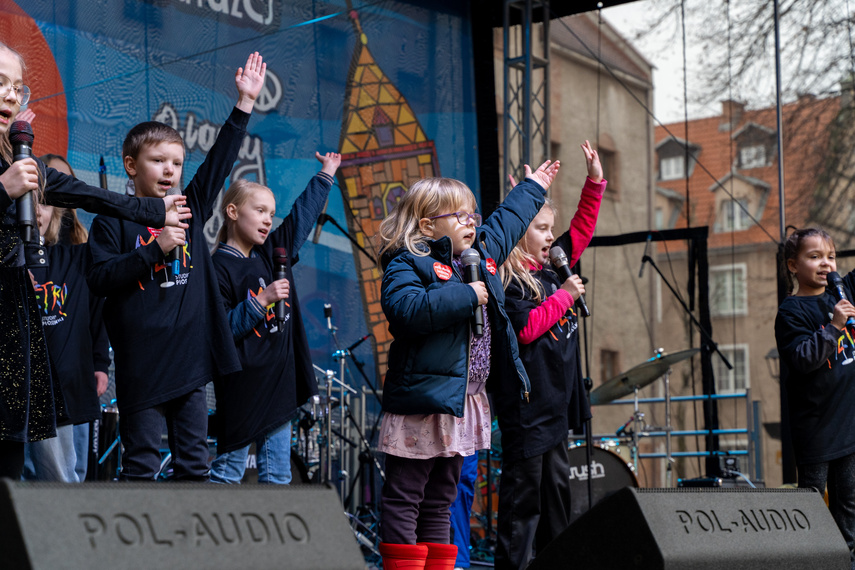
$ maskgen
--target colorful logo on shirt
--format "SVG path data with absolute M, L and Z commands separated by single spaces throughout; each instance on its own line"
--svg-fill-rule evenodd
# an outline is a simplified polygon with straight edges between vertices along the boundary
M 275 303 L 265 306 L 266 312 L 261 322 L 270 333 L 278 332 L 278 325 L 275 321 Z M 263 279 L 259 278 L 260 286 L 256 293 L 250 289 L 247 292 L 247 299 L 255 298 L 266 288 Z M 288 309 L 288 311 L 285 316 L 285 322 L 290 321 L 290 305 L 286 299 L 282 299 Z M 257 329 L 258 325 L 252 329 L 256 336 L 260 338 L 261 336 Z
M 189 252 L 191 240 L 188 236 L 184 245 L 179 247 L 178 254 L 180 272 L 176 275 L 171 275 L 171 268 L 169 269 L 170 273 L 166 274 L 167 266 L 165 263 L 156 263 L 152 268 L 150 281 L 156 281 L 159 283 L 165 281 L 167 277 L 177 285 L 186 285 L 190 269 L 192 269 L 190 251 Z M 135 241 L 135 248 L 138 248 L 149 245 L 161 234 L 163 228 L 155 228 L 147 227 L 150 236 L 138 235 Z M 141 290 L 146 290 L 141 280 L 138 284 Z
M 439 262 L 435 262 L 433 266 L 434 271 L 440 280 L 448 280 L 452 275 L 452 268 Z
M 43 326 L 54 326 L 62 322 L 68 315 L 62 310 L 68 299 L 68 286 L 64 283 L 60 285 L 50 281 L 45 284 L 35 284 L 35 291 L 42 317 L 42 322 Z
M 486 268 L 492 275 L 496 275 L 497 270 L 497 266 L 495 260 L 492 258 L 487 258 L 486 261 Z
M 844 327 L 842 334 L 838 337 L 837 344 L 837 350 L 835 356 L 835 361 L 842 358 L 841 365 L 844 366 L 851 364 L 855 359 L 855 341 L 852 336 L 849 327 Z M 828 363 L 829 368 L 833 367 L 831 361 L 829 358 Z

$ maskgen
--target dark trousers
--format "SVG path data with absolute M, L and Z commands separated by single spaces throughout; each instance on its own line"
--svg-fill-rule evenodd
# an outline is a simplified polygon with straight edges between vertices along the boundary
M 385 466 L 386 478 L 382 491 L 382 508 L 380 522 L 380 531 L 382 542 L 392 544 L 414 544 L 421 542 L 448 544 L 450 539 L 450 507 L 457 494 L 457 487 L 464 458 L 460 455 L 427 459 L 409 459 L 386 454 Z
M 541 551 L 569 525 L 570 509 L 569 463 L 566 442 L 562 441 L 559 445 L 541 455 L 510 462 L 504 462 L 500 479 L 495 564 L 496 570 L 523 570 L 533 558 L 534 544 Z
M 208 410 L 204 386 L 157 406 L 128 414 L 120 414 L 119 429 L 123 447 L 120 481 L 147 481 L 154 480 L 160 468 L 161 460 L 160 451 L 164 418 L 167 426 L 168 443 L 172 456 L 173 479 L 177 481 L 209 481 L 207 433 Z
M 17 481 L 21 479 L 23 469 L 25 454 L 25 444 L 21 442 L 5 441 L 0 440 L 0 478 L 8 478 Z
M 850 567 L 855 570 L 855 453 L 828 462 L 802 465 L 797 466 L 798 474 L 798 484 L 800 488 L 815 488 L 822 492 L 827 486 L 830 511 L 850 550 Z

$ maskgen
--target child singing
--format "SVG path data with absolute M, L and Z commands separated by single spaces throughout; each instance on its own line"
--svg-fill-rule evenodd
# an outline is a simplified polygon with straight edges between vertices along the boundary
M 0 477 L 20 478 L 24 460 L 24 443 L 51 438 L 56 434 L 56 404 L 39 309 L 27 267 L 38 266 L 43 258 L 37 240 L 27 245 L 22 242 L 16 218 L 17 208 L 15 201 L 28 193 L 34 202 L 67 207 L 81 207 L 89 211 L 131 219 L 156 226 L 185 224 L 181 221 L 190 216 L 189 210 L 178 207 L 185 202 L 182 196 L 172 196 L 161 199 L 147 198 L 131 198 L 90 186 L 43 164 L 40 160 L 29 158 L 13 162 L 12 145 L 8 137 L 11 126 L 30 97 L 30 90 L 24 83 L 24 60 L 18 52 L 0 42 L 0 210 L 3 214 L 0 220 L 0 346 Z
M 217 404 L 217 456 L 212 466 L 211 481 L 221 483 L 239 483 L 244 476 L 249 445 L 256 442 L 259 483 L 286 484 L 290 482 L 291 419 L 299 407 L 318 391 L 291 269 L 316 220 L 323 209 L 341 159 L 338 153 L 315 154 L 323 167 L 297 198 L 289 214 L 277 228 L 271 232 L 276 205 L 272 191 L 264 186 L 244 179 L 233 183 L 222 200 L 223 225 L 219 233 L 220 244 L 213 257 L 221 292 L 242 366 L 241 371 L 215 381 Z M 285 311 L 276 318 L 274 306 L 278 302 L 285 303 Z M 284 278 L 276 279 L 280 261 L 284 261 Z M 276 251 L 284 251 L 284 259 L 277 259 Z
M 245 67 L 237 69 L 235 83 L 240 97 L 204 161 L 185 190 L 187 202 L 194 214 L 188 231 L 147 226 L 100 216 L 93 221 L 89 242 L 94 262 L 87 279 L 94 293 L 105 296 L 104 319 L 114 352 L 120 435 L 124 447 L 120 480 L 151 481 L 160 472 L 162 428 L 165 419 L 172 458 L 174 480 L 205 481 L 209 479 L 207 435 L 208 415 L 205 386 L 217 376 L 235 372 L 241 368 L 220 296 L 216 275 L 204 235 L 204 225 L 213 212 L 214 203 L 237 158 L 253 106 L 263 84 L 266 66 L 257 52 L 248 57 Z M 123 142 L 123 164 L 137 196 L 163 196 L 180 184 L 185 155 L 181 134 L 159 122 L 144 122 L 132 128 Z M 166 256 L 174 249 L 179 267 L 176 272 Z
M 473 194 L 461 181 L 436 177 L 415 182 L 380 227 L 384 273 L 380 300 L 393 336 L 384 388 L 380 448 L 386 455 L 386 479 L 382 493 L 381 533 L 384 568 L 412 567 L 413 561 L 427 560 L 433 568 L 453 568 L 457 548 L 450 544 L 449 508 L 455 498 L 463 457 L 490 446 L 490 407 L 484 390 L 486 381 L 515 385 L 519 399 L 529 398 L 529 382 L 519 358 L 515 335 L 503 307 L 504 293 L 497 270 L 543 204 L 545 194 L 560 165 L 547 161 L 533 173 L 526 165 L 526 177 L 482 226 Z M 478 252 L 480 280 L 465 283 L 460 255 L 472 247 Z M 477 310 L 483 317 L 482 335 L 474 334 L 472 324 Z
M 495 568 L 523 570 L 531 560 L 534 542 L 540 551 L 568 526 L 570 511 L 569 464 L 567 446 L 567 430 L 580 428 L 591 416 L 578 359 L 578 321 L 572 305 L 585 291 L 580 279 L 575 274 L 563 282 L 550 267 L 549 249 L 560 246 L 573 266 L 593 237 L 601 201 L 606 186 L 597 152 L 586 140 L 582 147 L 586 160 L 588 173 L 576 212 L 568 230 L 555 239 L 554 234 L 555 210 L 550 200 L 540 211 L 501 269 L 506 298 L 505 307 L 520 345 L 520 357 L 531 380 L 532 390 L 529 403 L 520 403 L 511 383 L 492 393 L 502 437 L 502 471 L 500 477 Z
M 855 416 L 855 368 L 853 338 L 853 327 L 846 324 L 855 314 L 855 306 L 827 292 L 825 287 L 833 285 L 827 275 L 836 271 L 835 247 L 831 237 L 825 231 L 815 228 L 807 228 L 794 231 L 785 242 L 784 255 L 791 294 L 793 276 L 799 285 L 796 293 L 784 299 L 778 310 L 775 325 L 777 347 L 787 371 L 785 381 L 790 419 L 790 427 L 797 466 L 799 487 L 815 488 L 822 492 L 827 487 L 830 511 L 850 550 L 850 563 L 855 567 Z M 855 272 L 851 272 L 843 278 L 842 286 L 849 300 L 855 290 Z

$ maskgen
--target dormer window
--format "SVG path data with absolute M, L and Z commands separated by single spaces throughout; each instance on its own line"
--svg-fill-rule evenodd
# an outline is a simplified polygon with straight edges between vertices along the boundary
M 739 231 L 747 229 L 751 226 L 752 221 L 747 212 L 748 205 L 748 201 L 744 199 L 737 200 L 723 200 L 720 205 L 719 225 L 718 230 L 726 232 L 729 231 Z
M 671 180 L 683 178 L 685 177 L 685 171 L 684 167 L 685 163 L 685 158 L 682 156 L 677 156 L 673 157 L 668 157 L 660 159 L 660 180 Z
M 766 149 L 764 145 L 753 145 L 751 146 L 747 146 L 740 149 L 740 165 L 742 169 L 756 168 L 766 166 Z

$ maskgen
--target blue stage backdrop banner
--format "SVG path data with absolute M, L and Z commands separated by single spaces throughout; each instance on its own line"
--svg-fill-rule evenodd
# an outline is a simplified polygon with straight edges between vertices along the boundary
M 380 270 L 373 238 L 380 223 L 414 179 L 439 175 L 461 179 L 478 195 L 477 145 L 469 3 L 450 0 L 375 1 L 249 0 L 0 0 L 0 31 L 4 42 L 22 52 L 27 63 L 26 80 L 32 87 L 36 154 L 51 152 L 66 155 L 79 178 L 97 186 L 100 157 L 105 160 L 110 190 L 124 191 L 126 179 L 121 159 L 121 144 L 127 131 L 138 122 L 157 119 L 174 127 L 183 135 L 187 154 L 183 183 L 190 181 L 237 98 L 233 75 L 251 51 L 260 51 L 268 65 L 267 81 L 257 104 L 232 179 L 247 178 L 269 185 L 276 197 L 278 218 L 284 217 L 319 165 L 313 152 L 341 151 L 344 159 L 325 212 L 332 219 L 323 225 L 317 244 L 309 239 L 294 270 L 315 364 L 338 371 L 333 355 L 336 347 L 324 316 L 324 304 L 331 304 L 338 345 L 345 348 L 367 334 L 374 336 L 353 351 L 373 383 L 383 376 L 390 339 L 379 303 Z M 221 221 L 217 213 L 207 228 L 211 244 Z

